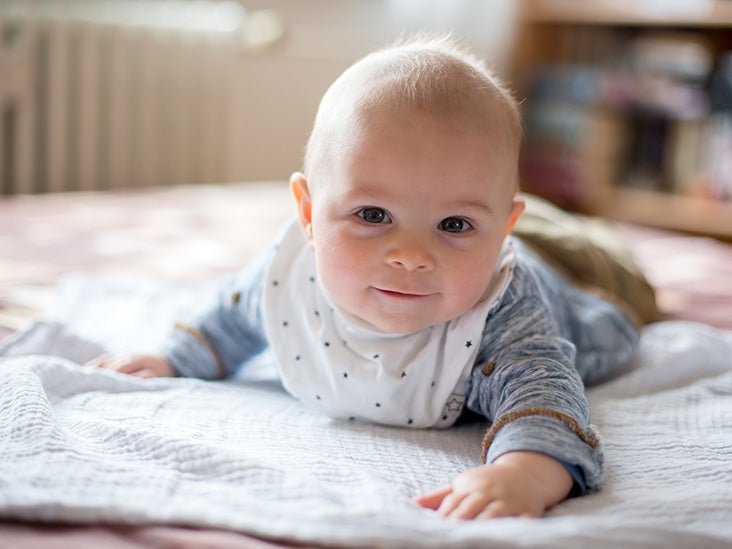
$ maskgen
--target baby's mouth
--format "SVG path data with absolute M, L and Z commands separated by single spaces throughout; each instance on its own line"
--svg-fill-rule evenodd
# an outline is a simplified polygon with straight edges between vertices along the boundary
M 393 290 L 375 287 L 373 288 L 381 294 L 390 297 L 401 299 L 417 299 L 426 297 L 431 294 L 419 293 L 407 291 Z

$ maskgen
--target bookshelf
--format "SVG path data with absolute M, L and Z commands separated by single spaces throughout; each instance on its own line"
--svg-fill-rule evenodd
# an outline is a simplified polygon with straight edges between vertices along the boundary
M 619 220 L 732 240 L 732 87 L 732 0 L 690 2 L 627 0 L 521 0 L 512 79 L 512 84 L 524 102 L 526 140 L 522 158 L 522 184 L 526 191 L 542 195 L 569 209 Z

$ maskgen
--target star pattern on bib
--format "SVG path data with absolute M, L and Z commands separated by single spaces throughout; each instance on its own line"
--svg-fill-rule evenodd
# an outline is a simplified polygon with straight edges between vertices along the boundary
M 446 407 L 447 411 L 451 412 L 455 412 L 460 410 L 461 409 L 463 405 L 463 401 L 455 397 L 451 398 L 448 402 L 447 400 Z

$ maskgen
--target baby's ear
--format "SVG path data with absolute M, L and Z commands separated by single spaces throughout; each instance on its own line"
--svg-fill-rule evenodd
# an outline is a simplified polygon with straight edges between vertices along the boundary
M 290 187 L 297 203 L 299 219 L 305 233 L 306 240 L 311 248 L 313 248 L 312 227 L 312 203 L 309 189 L 305 175 L 299 172 L 294 172 L 290 178 Z
M 505 231 L 505 236 L 507 236 L 512 230 L 514 226 L 525 209 L 526 205 L 525 201 L 520 195 L 516 195 L 513 200 L 509 213 L 507 225 Z

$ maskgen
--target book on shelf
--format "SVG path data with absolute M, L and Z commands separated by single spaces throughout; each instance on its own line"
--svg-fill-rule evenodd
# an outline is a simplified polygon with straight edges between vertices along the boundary
M 725 201 L 732 200 L 732 53 L 715 60 L 709 45 L 693 33 L 650 32 L 638 34 L 619 51 L 593 50 L 591 63 L 569 46 L 565 57 L 579 61 L 548 63 L 538 67 L 533 75 L 525 119 L 525 147 L 522 162 L 522 180 L 525 190 L 542 194 L 566 207 L 591 210 L 602 205 L 615 187 L 627 187 Z M 603 40 L 602 43 L 618 45 L 618 40 Z M 583 38 L 575 47 L 585 47 Z

